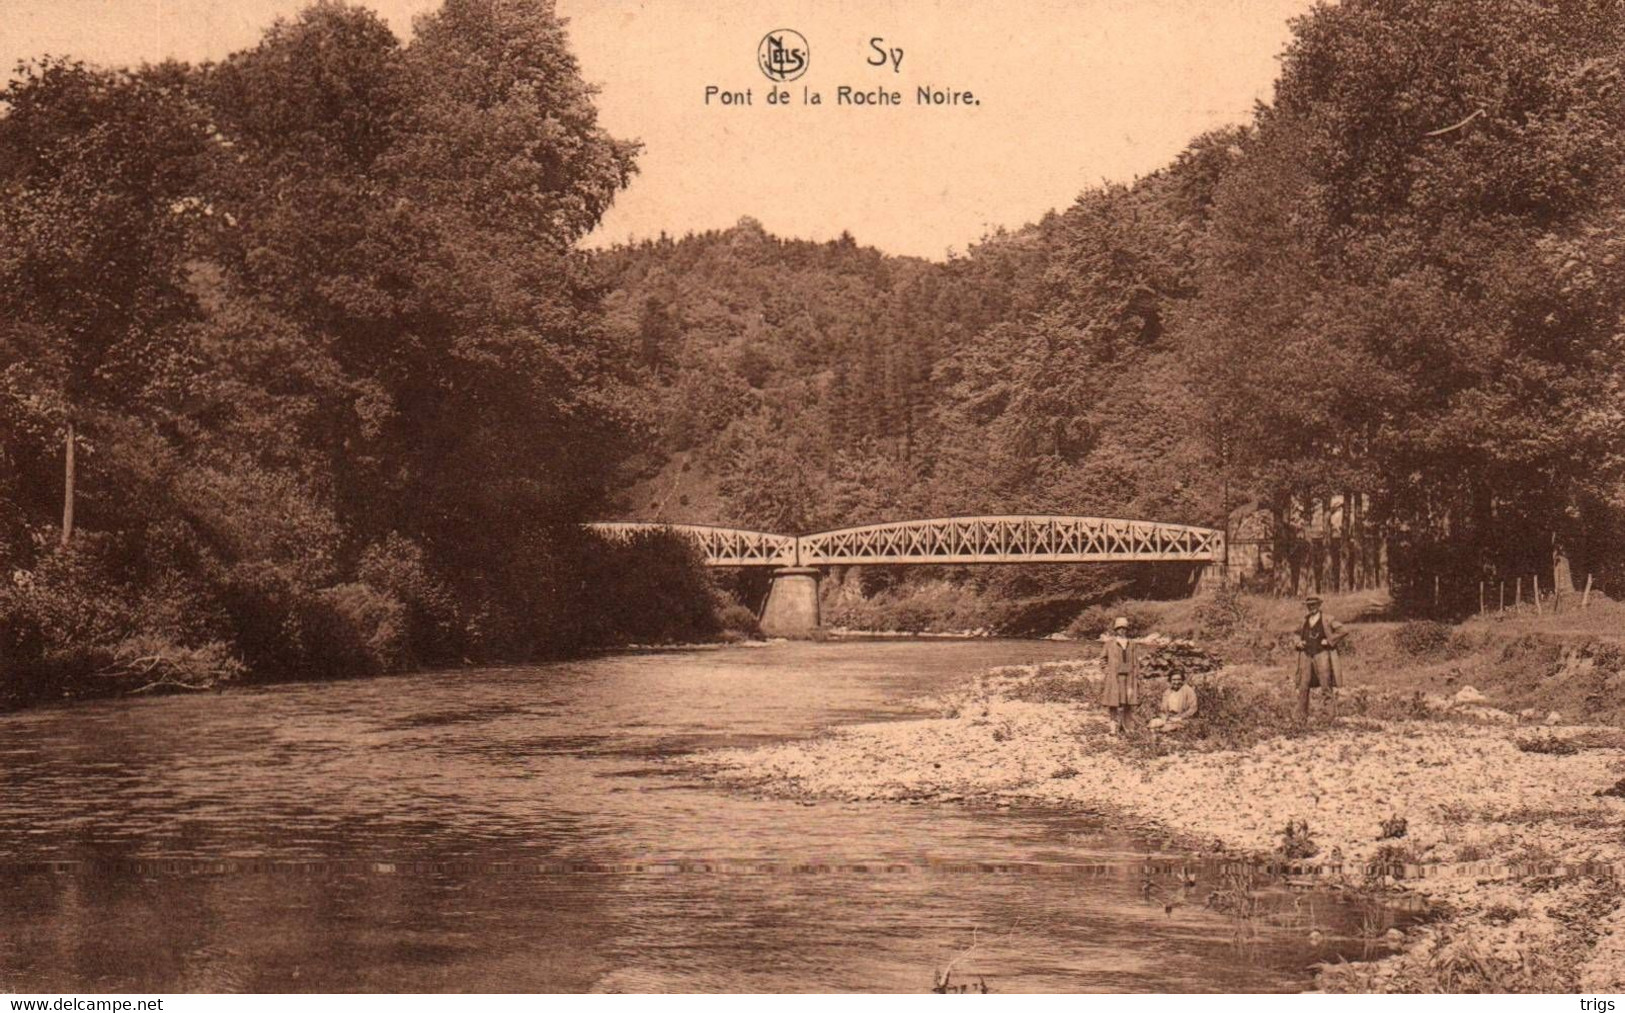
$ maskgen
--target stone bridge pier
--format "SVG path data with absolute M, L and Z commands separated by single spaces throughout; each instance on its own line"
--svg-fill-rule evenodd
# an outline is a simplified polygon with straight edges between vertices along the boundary
M 793 638 L 812 636 L 821 625 L 819 590 L 820 571 L 813 567 L 784 567 L 773 571 L 769 593 L 759 621 L 763 633 L 769 636 Z

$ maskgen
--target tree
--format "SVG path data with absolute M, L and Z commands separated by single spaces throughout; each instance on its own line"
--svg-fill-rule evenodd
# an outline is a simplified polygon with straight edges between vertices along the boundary
M 333 360 L 345 379 L 324 412 L 337 504 L 357 546 L 397 531 L 423 542 L 440 566 L 500 554 L 514 522 L 558 524 L 579 518 L 596 499 L 638 416 L 627 384 L 633 357 L 598 320 L 598 294 L 571 249 L 629 178 L 634 147 L 604 135 L 551 6 L 495 0 L 456 0 L 419 22 L 416 40 L 404 50 L 372 13 L 332 2 L 315 5 L 215 71 L 211 82 L 233 143 L 246 152 L 249 164 L 232 178 L 236 226 L 222 230 L 221 256 L 233 287 L 266 302 Z
M 0 599 L 8 641 L 1 695 L 13 696 L 15 664 L 36 665 L 21 683 L 55 696 L 60 673 L 78 671 L 132 635 L 245 656 L 259 672 L 375 670 L 410 663 L 566 650 L 609 632 L 575 623 L 594 550 L 578 530 L 645 424 L 635 344 L 603 322 L 600 282 L 574 247 L 630 176 L 635 146 L 604 135 L 551 5 L 493 0 L 452 0 L 404 47 L 374 13 L 322 0 L 217 65 L 116 71 L 51 60 L 24 68 L 0 99 L 0 551 L 38 578 Z M 59 454 L 65 451 L 62 546 L 35 551 Z M 39 649 L 19 663 L 10 643 L 18 629 Z
M 1243 444 L 1300 498 L 1324 497 L 1337 486 L 1372 492 L 1377 511 L 1434 572 L 1451 566 L 1470 584 L 1483 569 L 1550 568 L 1548 549 L 1615 524 L 1597 510 L 1620 480 L 1610 463 L 1619 358 L 1614 349 L 1620 302 L 1566 280 L 1610 254 L 1618 236 L 1622 109 L 1615 92 L 1624 24 L 1617 6 L 1585 1 L 1540 5 L 1512 0 L 1455 0 L 1447 3 L 1359 2 L 1318 9 L 1297 25 L 1273 108 L 1260 113 L 1256 135 L 1215 205 L 1203 304 L 1217 356 L 1269 374 L 1278 396 L 1247 399 L 1267 406 Z
M 187 232 L 206 209 L 197 186 L 208 145 L 204 112 L 188 100 L 168 67 L 135 74 L 97 70 L 72 61 L 48 60 L 22 66 L 0 97 L 8 112 L 0 121 L 0 312 L 5 340 L 19 365 L 7 376 L 61 434 L 64 465 L 61 540 L 65 546 L 73 535 L 76 503 L 76 453 L 81 440 L 98 436 L 97 414 L 110 405 L 148 390 L 164 357 L 163 347 L 178 324 L 196 315 L 186 283 Z

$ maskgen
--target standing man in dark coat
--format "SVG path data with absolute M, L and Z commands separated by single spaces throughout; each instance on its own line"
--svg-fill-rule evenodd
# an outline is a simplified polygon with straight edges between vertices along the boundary
M 1322 610 L 1322 600 L 1317 596 L 1310 596 L 1305 599 L 1306 615 L 1297 635 L 1297 664 L 1294 683 L 1298 694 L 1298 709 L 1300 720 L 1307 721 L 1312 688 L 1320 687 L 1331 717 L 1336 717 L 1336 689 L 1343 682 L 1338 653 L 1339 646 L 1347 634 L 1342 625 Z

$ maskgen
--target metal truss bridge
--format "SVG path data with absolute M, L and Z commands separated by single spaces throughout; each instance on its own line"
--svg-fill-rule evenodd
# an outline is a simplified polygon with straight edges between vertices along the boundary
M 1222 562 L 1224 534 L 1218 529 L 1136 520 L 1077 516 L 1009 515 L 926 519 L 861 526 L 799 536 L 700 525 L 618 522 L 594 524 L 590 527 L 611 537 L 629 538 L 640 532 L 671 531 L 696 541 L 708 565 L 722 567 L 808 567 L 869 564 L 982 564 L 1170 561 L 1212 564 Z

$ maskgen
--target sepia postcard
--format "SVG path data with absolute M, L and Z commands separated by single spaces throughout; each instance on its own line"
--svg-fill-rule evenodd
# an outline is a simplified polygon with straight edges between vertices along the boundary
M 0 988 L 14 1009 L 151 1011 L 186 995 L 533 993 L 1569 993 L 1608 1013 L 1625 977 L 1625 5 L 1591 0 L 0 0 Z

